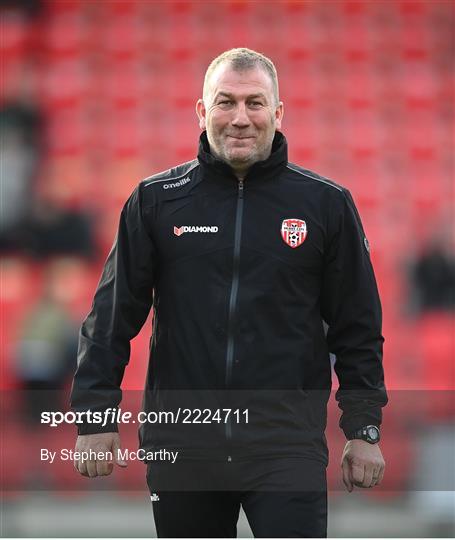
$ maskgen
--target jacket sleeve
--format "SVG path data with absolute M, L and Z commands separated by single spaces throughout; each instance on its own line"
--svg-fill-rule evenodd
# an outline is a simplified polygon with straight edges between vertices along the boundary
M 130 340 L 137 335 L 144 323 L 152 306 L 154 277 L 156 269 L 156 255 L 152 240 L 144 225 L 141 207 L 140 187 L 138 186 L 126 203 L 122 210 L 116 239 L 104 267 L 95 295 L 91 310 L 81 327 L 79 338 L 78 365 L 74 378 L 71 395 L 71 406 L 74 411 L 103 411 L 110 407 L 118 407 L 122 396 L 120 385 L 130 354 Z M 117 431 L 117 425 L 112 423 L 105 425 L 84 422 L 78 426 L 79 434 L 84 434 Z
M 384 339 L 381 332 L 382 320 L 381 306 L 369 252 L 369 246 L 356 207 L 348 190 L 342 190 L 341 202 L 329 215 L 328 245 L 326 249 L 321 301 L 322 315 L 328 326 L 327 340 L 330 352 L 336 356 L 335 369 L 339 382 L 339 387 L 335 396 L 342 411 L 340 426 L 347 437 L 355 430 L 370 424 L 380 426 L 382 419 L 382 408 L 387 402 L 382 361 L 382 347 Z

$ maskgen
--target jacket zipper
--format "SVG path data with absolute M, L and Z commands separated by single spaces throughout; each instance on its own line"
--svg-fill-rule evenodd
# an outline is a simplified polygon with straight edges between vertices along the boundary
M 239 180 L 235 224 L 234 246 L 233 259 L 233 271 L 232 280 L 229 303 L 228 333 L 227 340 L 226 365 L 226 370 L 225 385 L 227 389 L 231 385 L 232 373 L 234 359 L 234 336 L 236 307 L 239 283 L 240 255 L 241 240 L 243 213 L 244 189 L 243 180 Z M 232 434 L 231 418 L 229 417 L 226 426 L 226 440 L 230 441 Z M 231 456 L 228 456 L 228 461 L 231 461 Z

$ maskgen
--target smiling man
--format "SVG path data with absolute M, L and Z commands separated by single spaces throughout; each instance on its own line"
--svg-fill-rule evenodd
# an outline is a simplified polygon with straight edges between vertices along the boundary
M 235 58 L 226 54 L 217 58 L 207 72 L 204 86 L 203 99 L 198 100 L 196 109 L 200 122 L 201 129 L 205 129 L 212 154 L 230 165 L 238 178 L 243 179 L 248 170 L 255 162 L 266 160 L 270 156 L 275 130 L 280 129 L 283 115 L 283 104 L 279 102 L 276 72 L 273 65 L 248 64 L 248 58 Z
M 287 161 L 287 142 L 281 131 L 284 104 L 280 103 L 276 70 L 269 58 L 245 48 L 229 50 L 213 60 L 206 73 L 202 98 L 195 104 L 201 132 L 198 158 L 141 181 L 123 208 L 116 242 L 108 257 L 91 310 L 81 328 L 78 367 L 73 383 L 72 404 L 74 411 L 102 411 L 119 406 L 123 373 L 128 360 L 130 340 L 139 332 L 153 304 L 154 324 L 144 402 L 145 414 L 165 413 L 166 422 L 141 425 L 140 443 L 145 452 L 179 451 L 175 463 L 148 462 L 147 481 L 151 492 L 156 526 L 159 537 L 235 537 L 240 505 L 244 509 L 255 537 L 324 537 L 327 533 L 326 442 L 324 433 L 332 372 L 329 352 L 336 357 L 334 368 L 340 384 L 336 396 L 342 411 L 340 426 L 348 439 L 341 460 L 341 475 L 347 490 L 370 488 L 381 483 L 385 465 L 378 443 L 382 408 L 387 402 L 382 363 L 381 307 L 364 230 L 350 193 L 340 185 Z M 76 451 L 115 451 L 119 456 L 120 440 L 116 423 L 100 426 L 86 421 L 80 423 Z M 111 474 L 114 465 L 127 466 L 123 459 L 74 461 L 78 472 L 89 477 Z

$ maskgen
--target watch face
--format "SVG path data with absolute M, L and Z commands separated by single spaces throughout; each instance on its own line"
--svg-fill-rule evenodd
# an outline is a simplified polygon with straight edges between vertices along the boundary
M 369 427 L 367 433 L 369 438 L 373 440 L 376 440 L 378 437 L 378 432 L 377 428 L 373 427 Z

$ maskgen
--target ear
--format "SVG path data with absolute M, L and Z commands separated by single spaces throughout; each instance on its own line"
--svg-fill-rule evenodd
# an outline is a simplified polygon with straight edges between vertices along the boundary
M 283 114 L 284 116 L 284 107 L 283 102 L 279 102 L 278 106 L 276 107 L 275 114 L 275 126 L 277 130 L 281 129 Z
M 196 113 L 198 117 L 199 121 L 199 127 L 203 130 L 207 129 L 206 128 L 206 109 L 204 103 L 202 99 L 198 99 L 197 103 L 196 104 Z

